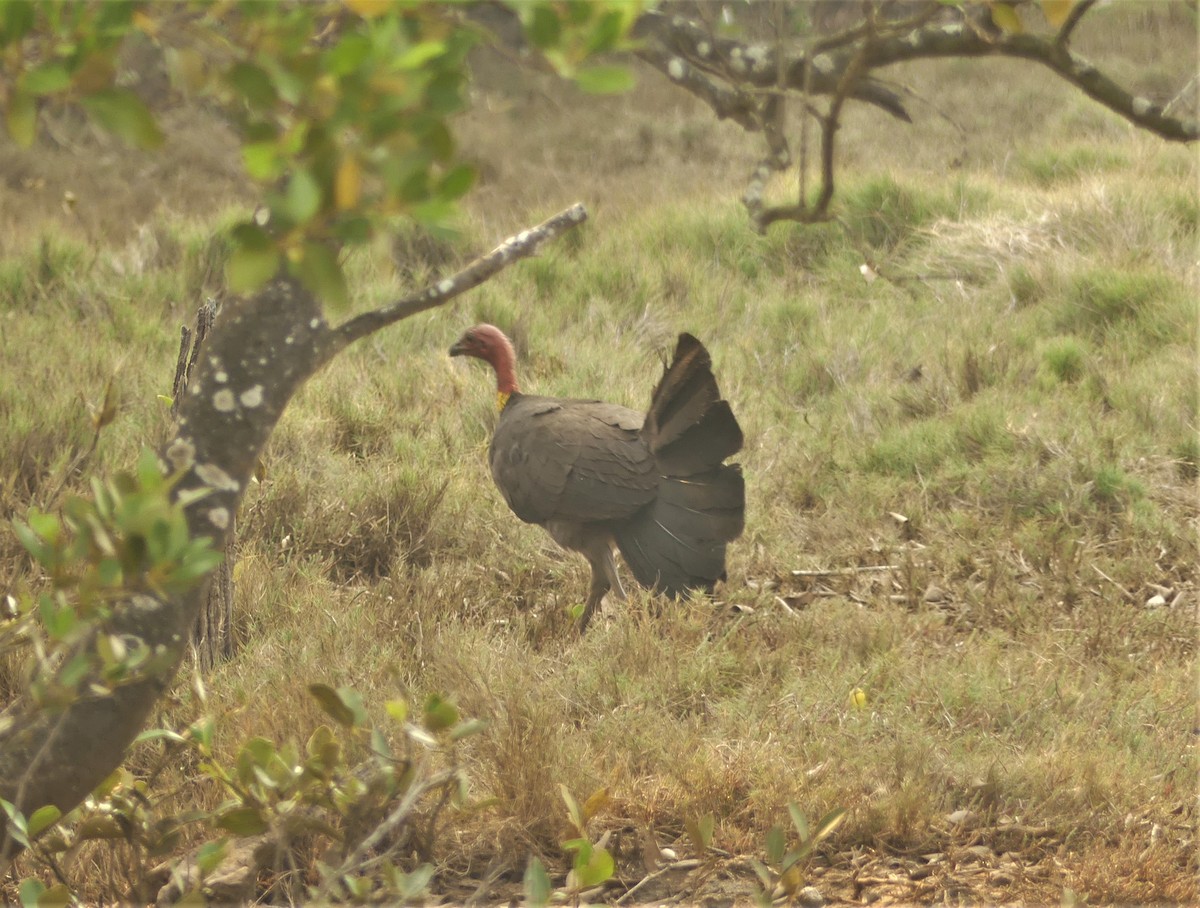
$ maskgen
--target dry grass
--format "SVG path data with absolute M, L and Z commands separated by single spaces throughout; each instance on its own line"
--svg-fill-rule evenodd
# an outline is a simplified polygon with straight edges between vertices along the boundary
M 686 822 L 712 812 L 719 848 L 761 856 L 764 834 L 794 800 L 811 816 L 840 805 L 851 812 L 812 874 L 828 897 L 863 898 L 862 861 L 941 853 L 955 870 L 893 892 L 904 899 L 1055 900 L 1069 886 L 1096 903 L 1195 899 L 1196 295 L 1196 155 L 1138 134 L 1038 73 L 987 61 L 914 67 L 914 87 L 963 119 L 967 138 L 930 113 L 907 129 L 855 111 L 843 133 L 842 227 L 788 228 L 755 237 L 734 200 L 754 155 L 748 139 L 646 75 L 633 96 L 592 101 L 489 61 L 479 109 L 461 124 L 466 146 L 487 164 L 457 245 L 407 235 L 353 261 L 362 303 L 377 302 L 511 230 L 581 197 L 594 215 L 581 235 L 486 285 L 453 310 L 422 315 L 349 352 L 305 388 L 281 424 L 243 514 L 237 603 L 244 650 L 207 680 L 224 754 L 250 734 L 303 741 L 322 718 L 304 690 L 310 680 L 357 687 L 376 710 L 386 697 L 444 691 L 492 725 L 467 752 L 476 794 L 498 799 L 489 811 L 456 817 L 438 849 L 449 879 L 494 868 L 519 875 L 529 852 L 560 862 L 560 782 L 581 796 L 607 785 L 614 803 L 600 822 L 632 867 L 643 829 L 682 849 Z M 178 173 L 233 174 L 227 149 L 191 140 L 181 125 L 155 179 L 134 180 L 135 156 L 0 152 L 32 180 L 0 187 L 8 259 L 0 264 L 0 319 L 6 347 L 0 389 L 0 501 L 6 517 L 44 500 L 90 437 L 87 407 L 115 372 L 124 404 L 93 458 L 101 471 L 129 463 L 139 444 L 161 437 L 178 326 L 218 278 L 221 247 L 209 241 L 238 185 L 234 177 L 201 194 Z M 643 406 L 675 331 L 704 337 L 747 438 L 748 521 L 718 601 L 666 605 L 636 592 L 578 641 L 566 613 L 584 592 L 587 569 L 510 515 L 487 477 L 484 455 L 494 404 L 483 370 L 444 355 L 463 325 L 486 318 L 513 332 L 527 389 Z M 1166 78 L 1137 61 L 1194 58 L 1193 36 L 1172 17 L 1124 7 L 1096 12 L 1109 26 L 1080 31 L 1081 51 L 1118 54 L 1137 79 Z M 1017 861 L 1012 884 L 970 882 L 968 846 Z M 31 582 L 11 540 L 0 543 L 0 588 Z M 183 723 L 199 708 L 185 690 L 161 721 Z M 71 185 L 81 199 L 69 219 L 58 210 L 59 189 Z M 182 801 L 212 798 L 181 769 Z M 866 256 L 881 277 L 867 284 L 858 269 Z M 846 699 L 859 686 L 869 699 L 860 711 Z M 63 236 L 38 247 L 50 224 Z

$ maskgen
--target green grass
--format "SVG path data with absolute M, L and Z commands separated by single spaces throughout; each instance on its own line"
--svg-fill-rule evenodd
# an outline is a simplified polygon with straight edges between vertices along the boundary
M 446 691 L 490 729 L 463 744 L 475 796 L 497 800 L 486 812 L 457 814 L 434 852 L 442 867 L 496 864 L 518 876 L 530 851 L 561 864 L 561 784 L 582 795 L 607 785 L 614 804 L 597 822 L 620 838 L 644 827 L 681 850 L 686 822 L 714 813 L 719 848 L 762 858 L 763 836 L 794 800 L 811 817 L 839 805 L 851 813 L 830 844 L 830 861 L 852 849 L 940 852 L 967 840 L 944 821 L 956 809 L 1052 830 L 1058 867 L 1021 890 L 1030 901 L 1054 901 L 1068 885 L 1100 902 L 1193 899 L 1196 475 L 1196 204 L 1179 187 L 1196 176 L 1195 156 L 1098 124 L 1095 149 L 1022 153 L 1005 181 L 986 147 L 1012 144 L 998 123 L 950 182 L 938 163 L 852 167 L 840 175 L 837 224 L 777 227 L 756 237 L 729 187 L 659 190 L 654 171 L 631 173 L 574 239 L 504 272 L 450 308 L 423 314 L 351 349 L 304 387 L 280 423 L 240 518 L 237 618 L 243 649 L 206 679 L 208 710 L 219 717 L 218 748 L 228 758 L 249 734 L 302 742 L 323 719 L 305 692 L 310 681 L 357 687 L 376 712 L 389 697 Z M 716 602 L 662 603 L 640 591 L 606 606 L 585 639 L 575 637 L 567 611 L 585 596 L 587 568 L 511 515 L 487 474 L 486 445 L 495 416 L 491 378 L 479 363 L 450 359 L 445 351 L 465 326 L 484 319 L 512 332 L 525 390 L 644 406 L 677 331 L 700 335 L 746 434 L 747 524 Z M 7 518 L 132 462 L 140 445 L 162 439 L 179 329 L 205 294 L 219 292 L 223 244 L 209 239 L 228 218 L 218 210 L 149 217 L 143 239 L 38 235 L 0 264 L 0 503 Z M 456 241 L 407 233 L 351 261 L 358 307 L 388 301 L 571 199 L 536 194 L 515 210 L 479 200 Z M 112 376 L 122 407 L 82 470 L 71 465 L 92 443 L 89 411 Z M 0 533 L 0 590 L 38 584 L 12 538 Z M 201 708 L 183 688 L 159 720 L 182 725 Z M 213 794 L 182 770 L 168 779 L 185 805 Z M 1039 844 L 1021 839 L 1006 847 L 1045 869 Z M 1160 587 L 1184 595 L 1180 607 L 1144 608 Z M 869 253 L 882 276 L 868 285 L 858 268 Z M 847 702 L 854 687 L 868 694 L 864 710 Z
M 1036 186 L 1047 188 L 1063 182 L 1077 180 L 1087 175 L 1103 172 L 1109 172 L 1128 166 L 1128 159 L 1126 155 L 1108 148 L 1091 146 L 1078 146 L 1064 150 L 1045 150 L 1022 155 L 1018 159 L 1018 169 L 1021 175 Z

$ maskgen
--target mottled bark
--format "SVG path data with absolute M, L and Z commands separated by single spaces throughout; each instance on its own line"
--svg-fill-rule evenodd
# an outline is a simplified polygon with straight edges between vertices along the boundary
M 939 4 L 930 4 L 931 13 L 900 23 L 879 23 L 872 29 L 855 29 L 838 38 L 820 42 L 811 57 L 801 50 L 789 50 L 781 62 L 773 45 L 763 42 L 747 42 L 715 36 L 701 25 L 680 17 L 651 11 L 640 18 L 636 29 L 652 43 L 638 55 L 676 82 L 710 104 L 719 117 L 731 117 L 745 126 L 746 111 L 757 107 L 753 91 L 780 88 L 778 73 L 783 70 L 783 88 L 801 92 L 808 72 L 808 92 L 815 95 L 834 95 L 856 56 L 865 51 L 865 71 L 846 96 L 875 104 L 903 119 L 908 119 L 896 95 L 870 80 L 870 71 L 917 59 L 996 56 L 1024 59 L 1041 64 L 1103 105 L 1137 125 L 1168 140 L 1190 142 L 1200 139 L 1200 124 L 1193 118 L 1168 116 L 1162 106 L 1134 95 L 1069 48 L 1067 39 L 1092 4 L 1081 4 L 1059 33 L 1049 35 L 993 33 L 959 22 L 927 22 Z
M 261 452 L 291 397 L 316 371 L 351 342 L 410 315 L 451 300 L 586 219 L 586 211 L 578 205 L 540 225 L 511 238 L 491 252 L 427 290 L 382 309 L 356 317 L 339 328 L 330 328 L 315 297 L 291 278 L 279 276 L 253 297 L 227 303 L 180 398 L 175 434 L 161 452 L 165 469 L 183 473 L 173 493 L 178 497 L 202 490 L 206 495 L 185 507 L 186 518 L 192 537 L 207 537 L 220 549 L 233 531 L 235 513 Z M 208 595 L 208 582 L 175 599 L 136 594 L 114 608 L 113 617 L 95 632 L 134 636 L 163 655 L 166 668 L 103 694 L 90 692 L 89 677 L 79 684 L 80 698 L 60 711 L 43 710 L 26 697 L 19 698 L 0 715 L 0 795 L 27 816 L 48 803 L 67 813 L 117 767 L 173 678 L 188 648 L 191 630 Z M 6 854 L 16 845 L 0 830 Z M 94 639 L 82 645 L 94 649 Z
M 221 552 L 225 558 L 212 572 L 208 594 L 192 627 L 192 645 L 200 672 L 208 673 L 214 665 L 233 656 L 236 641 L 233 634 L 234 570 L 237 552 L 236 539 L 236 514 L 230 516 L 230 523 Z M 181 404 L 187 392 L 196 363 L 217 316 L 216 301 L 209 299 L 197 309 L 195 328 L 182 327 L 180 348 L 172 388 L 172 416 L 178 420 Z

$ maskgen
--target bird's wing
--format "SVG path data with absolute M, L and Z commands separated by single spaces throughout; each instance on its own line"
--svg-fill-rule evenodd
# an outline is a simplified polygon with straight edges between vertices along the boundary
M 522 396 L 511 399 L 500 418 L 490 448 L 492 476 L 510 506 L 520 519 L 538 524 L 551 520 L 583 521 L 588 522 L 618 519 L 630 516 L 654 498 L 658 479 L 654 459 L 638 432 L 644 418 L 634 410 L 600 402 Z

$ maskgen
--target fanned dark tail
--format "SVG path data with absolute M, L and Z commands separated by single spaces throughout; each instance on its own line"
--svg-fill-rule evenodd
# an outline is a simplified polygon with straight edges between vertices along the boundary
M 741 534 L 744 522 L 744 484 L 740 466 L 722 462 L 742 448 L 743 435 L 728 403 L 720 398 L 709 354 L 697 338 L 681 333 L 673 359 L 653 393 L 641 435 L 656 458 L 660 477 L 656 500 L 613 531 L 619 548 L 639 583 L 674 596 L 695 588 L 711 589 L 715 582 L 725 577 L 725 545 Z

